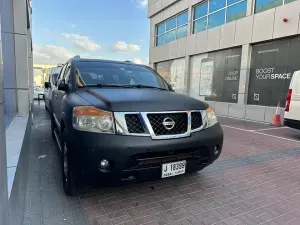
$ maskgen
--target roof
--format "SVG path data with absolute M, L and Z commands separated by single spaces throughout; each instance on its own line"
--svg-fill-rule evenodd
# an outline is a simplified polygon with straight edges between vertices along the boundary
M 78 58 L 80 59 L 75 59 L 76 61 L 83 62 L 102 62 L 115 63 L 130 64 L 134 64 L 133 62 L 127 61 L 119 61 L 113 60 L 97 59 L 92 59 Z M 138 65 L 140 64 L 136 64 L 134 65 Z M 142 66 L 144 65 L 139 65 Z

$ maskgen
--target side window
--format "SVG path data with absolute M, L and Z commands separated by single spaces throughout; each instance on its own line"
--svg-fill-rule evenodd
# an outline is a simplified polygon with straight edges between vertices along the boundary
M 71 65 L 69 64 L 66 70 L 64 76 L 66 84 L 67 83 L 69 82 L 69 78 L 70 74 Z
M 61 70 L 59 75 L 55 83 L 60 79 L 63 77 L 65 70 L 68 64 L 69 63 L 65 64 Z
M 52 84 L 56 85 L 55 84 L 59 74 L 55 73 L 53 74 L 52 75 Z

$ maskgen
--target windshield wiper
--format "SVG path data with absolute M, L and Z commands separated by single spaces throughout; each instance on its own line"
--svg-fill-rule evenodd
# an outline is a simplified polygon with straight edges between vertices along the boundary
M 102 88 L 103 87 L 109 87 L 126 88 L 149 88 L 162 90 L 166 90 L 168 89 L 152 86 L 140 84 L 136 85 L 125 85 L 109 84 L 89 84 L 87 85 L 81 86 L 78 88 L 94 87 Z
M 129 87 L 142 88 L 149 88 L 162 90 L 166 90 L 168 89 L 153 86 L 141 84 L 136 84 L 138 85 L 125 85 Z
M 123 85 L 111 84 L 87 84 L 89 85 L 84 85 L 79 87 L 79 88 L 94 87 L 100 87 L 98 88 L 105 87 L 116 87 L 120 88 L 127 87 Z

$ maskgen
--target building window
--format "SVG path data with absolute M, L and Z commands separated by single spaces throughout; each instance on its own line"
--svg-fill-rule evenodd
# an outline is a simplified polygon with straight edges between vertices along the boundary
M 176 92 L 181 93 L 183 94 L 185 86 L 185 58 L 181 58 L 181 59 L 170 60 L 168 61 L 160 62 L 156 64 L 156 70 L 172 87 Z
M 239 48 L 235 48 L 196 55 L 191 57 L 190 78 L 189 95 L 194 98 L 206 101 L 216 101 L 233 103 L 237 103 L 238 99 L 239 82 L 240 78 L 241 54 L 241 47 L 237 47 Z
M 269 106 L 277 107 L 276 106 L 279 100 L 281 106 L 285 106 L 286 96 L 294 72 L 300 70 L 299 57 L 298 57 L 300 49 L 300 37 L 295 37 L 293 38 L 283 39 L 264 43 L 256 44 L 252 46 L 251 64 L 249 77 L 248 98 L 248 104 L 254 105 Z
M 187 36 L 187 30 L 188 16 L 188 12 L 186 11 L 161 23 L 156 26 L 156 46 L 159 46 L 164 44 Z
M 194 6 L 193 29 L 193 33 L 195 33 L 218 26 L 242 18 L 246 16 L 247 4 L 247 0 L 208 0 L 195 7 Z
M 255 13 L 257 13 L 265 11 L 282 5 L 287 4 L 296 0 L 256 0 L 255 5 Z

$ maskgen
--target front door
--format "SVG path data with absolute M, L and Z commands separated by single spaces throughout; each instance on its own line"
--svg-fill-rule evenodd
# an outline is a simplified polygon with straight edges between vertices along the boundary
M 64 95 L 65 95 L 65 91 L 58 90 L 58 85 L 57 85 L 60 81 L 64 79 L 67 71 L 67 69 L 70 64 L 68 63 L 66 64 L 65 64 L 61 71 L 57 80 L 56 85 L 53 89 L 52 98 L 52 104 L 53 116 L 55 121 L 59 128 L 60 124 L 61 118 L 61 101 Z

